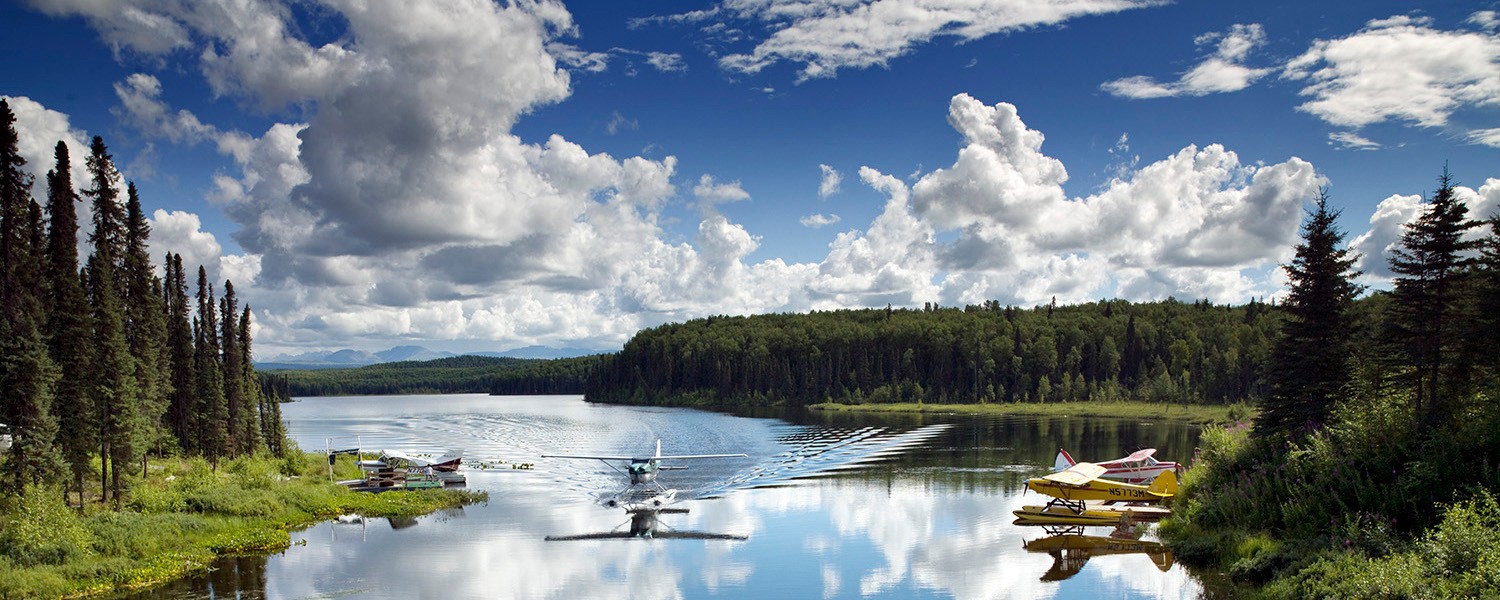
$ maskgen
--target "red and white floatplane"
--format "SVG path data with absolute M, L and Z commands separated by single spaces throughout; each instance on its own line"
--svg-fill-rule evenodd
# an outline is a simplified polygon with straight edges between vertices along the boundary
M 1155 448 L 1146 448 L 1132 453 L 1126 457 L 1094 463 L 1107 469 L 1101 477 L 1123 481 L 1129 483 L 1142 483 L 1152 481 L 1161 473 L 1171 471 L 1180 477 L 1183 468 L 1176 461 L 1160 461 L 1154 458 Z M 1078 463 L 1065 449 L 1060 449 L 1055 460 L 1054 471 L 1061 471 L 1071 468 Z

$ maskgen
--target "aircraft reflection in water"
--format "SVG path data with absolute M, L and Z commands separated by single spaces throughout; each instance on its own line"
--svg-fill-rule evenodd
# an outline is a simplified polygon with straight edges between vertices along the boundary
M 739 535 L 675 530 L 660 521 L 659 516 L 663 514 L 686 514 L 688 509 L 654 509 L 639 508 L 627 510 L 631 519 L 609 532 L 554 536 L 546 536 L 545 541 L 570 541 L 616 539 L 685 539 L 708 540 L 747 540 L 749 536 Z
M 1146 554 L 1160 571 L 1166 572 L 1171 568 L 1174 558 L 1170 550 L 1161 543 L 1121 537 L 1083 535 L 1084 528 L 1080 526 L 1046 529 L 1050 536 L 1025 542 L 1024 547 L 1029 552 L 1046 553 L 1052 556 L 1054 560 L 1052 567 L 1040 577 L 1041 581 L 1061 581 L 1076 575 L 1090 558 L 1109 555 Z

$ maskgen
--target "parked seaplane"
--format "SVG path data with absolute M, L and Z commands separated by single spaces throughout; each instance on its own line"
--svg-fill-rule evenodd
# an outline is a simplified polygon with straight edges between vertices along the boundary
M 1130 483 L 1143 483 L 1151 481 L 1164 472 L 1171 471 L 1181 475 L 1182 469 L 1179 463 L 1172 461 L 1161 461 L 1154 458 L 1156 448 L 1146 448 L 1134 452 L 1127 456 L 1112 460 L 1093 463 L 1106 468 L 1105 478 L 1121 480 Z M 1063 471 L 1079 463 L 1064 449 L 1060 449 L 1055 459 L 1053 471 Z
M 379 472 L 390 469 L 424 469 L 429 471 L 445 483 L 464 483 L 467 479 L 459 470 L 462 463 L 463 449 L 450 450 L 440 457 L 433 459 L 412 455 L 396 450 L 382 450 L 375 460 L 358 460 L 357 464 L 365 473 Z
M 598 460 L 628 478 L 628 483 L 624 489 L 614 495 L 601 497 L 600 504 L 610 508 L 624 507 L 627 511 L 660 509 L 675 502 L 678 490 L 666 488 L 656 479 L 660 471 L 688 469 L 686 466 L 671 466 L 660 464 L 665 460 L 682 460 L 740 458 L 748 455 L 741 454 L 661 455 L 661 441 L 657 439 L 655 455 L 642 457 L 634 456 L 571 455 L 542 454 L 546 458 Z M 623 470 L 615 463 L 626 462 Z
M 629 524 L 623 523 L 614 530 L 609 532 L 556 536 L 546 536 L 545 541 L 572 541 L 614 539 L 687 539 L 710 540 L 746 540 L 749 536 L 676 530 L 660 522 L 659 514 L 679 514 L 688 513 L 687 509 L 661 508 L 663 509 L 635 509 L 627 511 L 630 515 Z
M 1088 500 L 1106 503 L 1126 502 L 1148 504 L 1162 503 L 1176 495 L 1179 486 L 1174 472 L 1166 471 L 1157 476 L 1150 485 L 1127 484 L 1102 478 L 1107 468 L 1091 463 L 1079 463 L 1063 471 L 1027 480 L 1028 489 L 1054 498 L 1043 506 L 1025 506 L 1013 512 L 1022 523 L 1037 524 L 1110 525 L 1129 517 L 1130 510 L 1102 506 L 1091 508 L 1087 505 Z

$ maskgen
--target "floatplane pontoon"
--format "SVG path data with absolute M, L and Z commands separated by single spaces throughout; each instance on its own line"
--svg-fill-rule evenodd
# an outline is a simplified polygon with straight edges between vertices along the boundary
M 1078 463 L 1063 471 L 1028 480 L 1026 488 L 1054 498 L 1043 506 L 1025 506 L 1013 512 L 1018 518 L 1018 522 L 1028 524 L 1089 525 L 1110 525 L 1119 523 L 1122 518 L 1131 518 L 1134 509 L 1130 507 L 1123 508 L 1103 505 L 1124 502 L 1148 504 L 1162 503 L 1176 495 L 1178 487 L 1176 476 L 1172 471 L 1163 472 L 1148 485 L 1129 484 L 1101 478 L 1107 469 L 1102 466 L 1090 463 Z M 1089 505 L 1090 500 L 1099 504 Z

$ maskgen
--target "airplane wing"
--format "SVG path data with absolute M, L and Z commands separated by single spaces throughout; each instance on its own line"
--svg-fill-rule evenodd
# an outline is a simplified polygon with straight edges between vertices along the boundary
M 546 458 L 580 459 L 628 461 L 647 460 L 647 458 L 642 458 L 626 456 L 607 456 L 585 455 L 570 455 L 542 454 L 541 456 Z
M 1126 457 L 1119 460 L 1126 461 L 1142 461 L 1155 454 L 1156 448 L 1145 448 L 1147 449 L 1138 450 Z
M 544 541 L 578 541 L 608 539 L 631 539 L 639 537 L 627 531 L 621 531 L 619 532 L 595 533 L 587 534 L 556 536 L 546 536 Z
M 1086 486 L 1092 481 L 1099 478 L 1108 470 L 1104 467 L 1096 464 L 1080 462 L 1063 471 L 1044 475 L 1043 479 L 1066 485 L 1078 487 Z
M 431 463 L 426 459 L 415 457 L 396 450 L 382 450 L 380 455 L 393 459 L 404 460 L 416 466 L 426 466 Z
M 741 453 L 735 454 L 715 454 L 693 455 L 675 455 L 651 457 L 654 460 L 672 460 L 695 459 L 735 458 L 736 457 L 746 457 L 748 455 Z
M 728 534 L 721 534 L 692 531 L 669 531 L 665 532 L 659 531 L 652 534 L 652 539 L 686 539 L 709 540 L 748 540 L 748 536 Z

